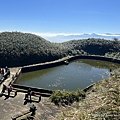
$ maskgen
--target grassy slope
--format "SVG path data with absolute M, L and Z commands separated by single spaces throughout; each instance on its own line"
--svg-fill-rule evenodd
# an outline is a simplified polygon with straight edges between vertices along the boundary
M 61 107 L 62 112 L 54 119 L 58 120 L 61 120 L 61 117 L 64 120 L 64 119 L 69 120 L 89 120 L 91 119 L 96 120 L 100 120 L 104 119 L 109 120 L 114 120 L 112 119 L 119 120 L 120 118 L 120 70 L 118 73 L 116 72 L 109 78 L 101 81 L 95 84 L 86 94 L 86 98 L 82 100 L 79 102 L 75 102 L 72 106 L 64 108 L 65 107 Z

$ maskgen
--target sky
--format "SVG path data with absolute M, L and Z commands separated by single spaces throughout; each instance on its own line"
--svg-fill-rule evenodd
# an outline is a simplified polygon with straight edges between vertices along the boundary
M 0 0 L 0 31 L 16 31 L 33 33 L 40 34 L 38 33 L 51 35 L 52 34 L 69 34 L 88 33 L 97 33 L 101 34 L 106 33 L 116 34 L 120 34 L 120 0 Z

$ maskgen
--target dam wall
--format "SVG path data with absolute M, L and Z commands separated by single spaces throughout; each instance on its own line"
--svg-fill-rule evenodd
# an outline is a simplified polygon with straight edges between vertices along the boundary
M 90 55 L 92 56 L 77 56 L 71 57 L 67 60 L 70 62 L 77 59 L 88 59 L 99 60 L 111 62 L 120 64 L 120 60 L 115 59 L 102 56 L 96 56 Z
M 113 58 L 109 58 L 101 56 L 70 56 L 54 61 L 43 63 L 31 65 L 21 67 L 17 73 L 18 73 L 17 76 L 14 82 L 13 81 L 13 85 L 15 88 L 27 90 L 29 87 L 34 91 L 41 92 L 41 93 L 45 93 L 52 94 L 52 90 L 46 90 L 41 88 L 37 88 L 25 86 L 17 84 L 15 84 L 15 81 L 17 81 L 18 77 L 19 77 L 21 72 L 23 73 L 25 72 L 29 72 L 38 70 L 45 69 L 61 65 L 68 63 L 69 65 L 69 61 L 70 62 L 77 59 L 84 59 L 99 60 L 106 61 L 120 64 L 120 60 L 114 59 Z M 93 84 L 89 86 L 85 88 L 84 87 L 84 91 L 86 91 L 92 87 L 93 85 Z
M 27 72 L 29 72 L 39 70 L 53 67 L 58 66 L 65 64 L 66 64 L 65 61 L 65 60 L 69 59 L 65 57 L 66 58 L 64 58 L 57 60 L 49 62 L 42 63 L 38 64 L 29 65 L 27 66 L 23 66 L 21 70 L 22 73 Z
M 36 64 L 25 66 L 22 67 L 21 71 L 22 73 L 27 72 L 31 72 L 32 71 L 44 69 L 53 67 L 65 64 L 69 64 L 69 62 L 70 62 L 77 59 L 88 59 L 99 60 L 111 62 L 120 64 L 120 60 L 115 59 L 111 58 L 109 58 L 101 56 L 70 56 L 54 61 L 44 63 Z

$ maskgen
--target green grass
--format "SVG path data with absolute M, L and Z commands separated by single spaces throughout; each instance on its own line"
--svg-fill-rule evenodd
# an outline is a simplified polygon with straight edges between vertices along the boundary
M 61 105 L 59 104 L 64 105 L 69 105 L 75 102 L 76 101 L 77 102 L 82 99 L 85 98 L 86 94 L 85 96 L 85 92 L 79 89 L 76 91 L 71 92 L 59 90 L 54 91 L 54 93 L 50 96 L 50 100 L 56 104 L 57 105 Z

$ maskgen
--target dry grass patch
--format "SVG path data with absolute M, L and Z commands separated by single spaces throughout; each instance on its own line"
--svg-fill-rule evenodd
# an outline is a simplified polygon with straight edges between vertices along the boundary
M 63 111 L 58 115 L 57 119 L 60 120 L 99 120 L 103 119 L 107 120 L 111 120 L 115 119 L 116 120 L 120 119 L 120 71 L 118 70 L 119 71 L 115 71 L 110 78 L 103 80 L 95 84 L 90 90 L 86 92 L 86 97 L 78 102 L 75 101 L 71 106 L 63 107 L 61 107 L 61 111 Z

